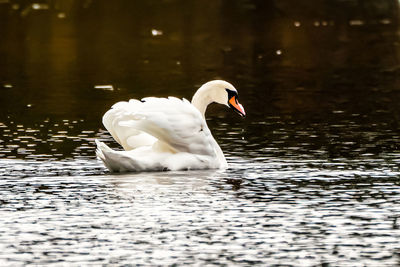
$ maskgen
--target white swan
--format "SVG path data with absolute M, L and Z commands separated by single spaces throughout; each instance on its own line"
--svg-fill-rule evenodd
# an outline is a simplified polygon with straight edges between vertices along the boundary
M 179 99 L 174 97 L 164 98 L 149 97 L 141 100 L 132 99 L 127 102 L 117 102 L 103 117 L 103 124 L 117 142 L 123 147 L 125 151 L 115 151 L 102 142 L 96 140 L 97 147 L 96 154 L 110 171 L 114 172 L 200 169 L 227 168 L 227 162 L 221 149 L 213 137 L 206 123 L 205 112 L 208 105 L 214 102 L 222 104 L 230 107 L 244 117 L 245 112 L 241 104 L 239 104 L 237 91 L 230 83 L 220 80 L 215 80 L 206 83 L 200 87 L 194 95 L 191 103 L 185 99 Z

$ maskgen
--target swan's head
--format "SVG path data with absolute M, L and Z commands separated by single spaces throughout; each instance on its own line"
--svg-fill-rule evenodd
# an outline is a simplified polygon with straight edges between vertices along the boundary
M 238 93 L 234 86 L 228 82 L 221 80 L 215 80 L 206 83 L 202 86 L 201 86 L 192 99 L 192 103 L 196 106 L 197 103 L 202 102 L 206 105 L 210 103 L 214 102 L 228 106 L 244 118 L 246 114 L 243 107 L 238 100 Z

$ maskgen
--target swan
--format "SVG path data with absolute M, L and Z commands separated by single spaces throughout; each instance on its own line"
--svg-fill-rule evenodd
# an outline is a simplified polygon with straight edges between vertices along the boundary
M 96 154 L 103 162 L 106 167 L 112 172 L 145 171 L 180 170 L 201 169 L 219 169 L 228 167 L 227 162 L 221 149 L 209 130 L 205 118 L 205 112 L 208 105 L 214 102 L 228 106 L 244 118 L 245 112 L 243 107 L 238 101 L 238 93 L 234 86 L 228 82 L 221 80 L 214 80 L 206 83 L 199 88 L 194 95 L 191 102 L 185 99 L 179 99 L 175 97 L 162 98 L 154 97 L 143 98 L 141 101 L 133 99 L 116 103 L 104 114 L 102 122 L 107 130 L 115 140 L 123 147 L 124 151 L 113 150 L 104 143 L 96 139 L 95 141 L 97 145 Z

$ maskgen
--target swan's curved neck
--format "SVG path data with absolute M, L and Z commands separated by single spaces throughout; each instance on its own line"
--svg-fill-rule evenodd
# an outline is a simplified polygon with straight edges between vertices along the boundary
M 210 94 L 210 88 L 208 87 L 203 86 L 199 88 L 194 95 L 191 102 L 200 112 L 202 115 L 204 119 L 205 117 L 205 112 L 208 105 L 213 102 L 212 98 Z

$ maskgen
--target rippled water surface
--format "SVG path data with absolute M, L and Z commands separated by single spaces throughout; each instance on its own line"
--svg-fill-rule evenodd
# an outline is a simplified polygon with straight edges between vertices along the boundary
M 110 263 L 123 264 L 212 264 L 223 265 L 282 264 L 304 266 L 324 264 L 358 266 L 395 265 L 399 263 L 399 241 L 400 235 L 396 219 L 399 212 L 399 173 L 387 164 L 378 164 L 367 160 L 363 162 L 331 162 L 324 160 L 290 160 L 266 158 L 257 162 L 251 159 L 230 158 L 231 168 L 225 171 L 202 171 L 113 175 L 105 174 L 101 165 L 93 160 L 56 161 L 48 163 L 12 160 L 2 160 L 1 201 L 1 262 L 9 264 L 43 264 L 47 263 L 90 264 Z M 367 170 L 362 170 L 365 165 L 372 166 Z
M 87 265 L 306 266 L 400 266 L 400 131 L 399 32 L 398 1 L 308 1 L 302 4 L 291 1 L 112 1 L 0 1 L 0 171 L 0 266 L 47 265 L 74 266 Z M 224 107 L 213 105 L 207 110 L 208 126 L 221 146 L 230 165 L 227 170 L 110 174 L 95 156 L 95 139 L 100 139 L 116 149 L 120 148 L 101 125 L 101 117 L 113 103 L 131 98 L 171 95 L 190 99 L 195 90 L 204 82 L 215 78 L 228 80 L 236 86 L 248 116 L 244 120 Z

